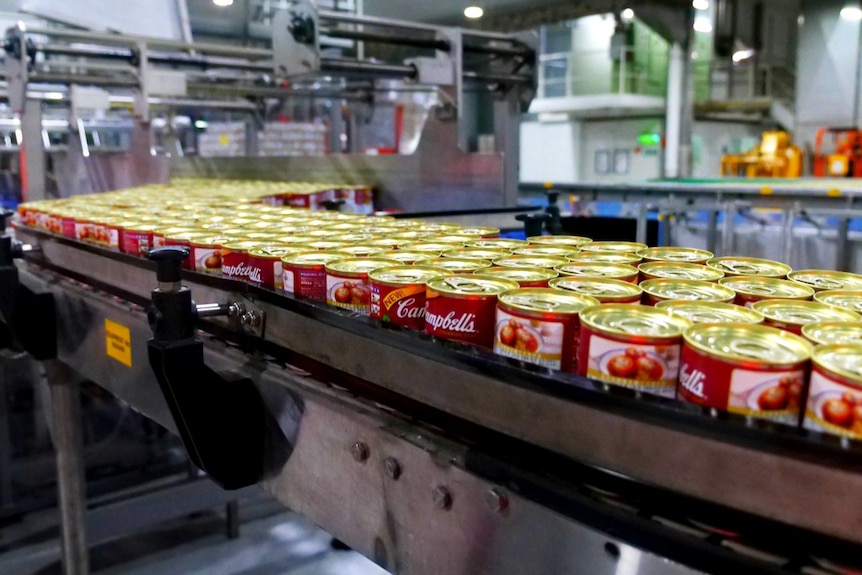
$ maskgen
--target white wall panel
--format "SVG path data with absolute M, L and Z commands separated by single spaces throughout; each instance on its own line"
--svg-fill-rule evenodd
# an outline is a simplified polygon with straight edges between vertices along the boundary
M 182 40 L 182 28 L 177 7 L 177 0 L 21 0 L 22 10 L 45 18 L 99 32 L 117 32 L 125 34 Z

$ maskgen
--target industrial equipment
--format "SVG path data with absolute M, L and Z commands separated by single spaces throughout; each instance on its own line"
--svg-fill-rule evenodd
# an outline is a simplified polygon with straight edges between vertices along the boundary
M 817 131 L 813 156 L 813 176 L 818 177 L 848 177 L 857 178 L 862 177 L 862 130 L 855 128 L 821 128 Z M 831 136 L 831 142 L 826 142 L 827 136 Z M 832 152 L 826 151 L 827 147 Z
M 755 178 L 761 177 L 770 178 L 797 178 L 802 175 L 803 165 L 803 154 L 800 148 L 792 143 L 790 134 L 783 131 L 767 131 L 762 134 L 760 145 L 743 154 L 727 154 L 722 157 L 721 176 L 727 176 Z

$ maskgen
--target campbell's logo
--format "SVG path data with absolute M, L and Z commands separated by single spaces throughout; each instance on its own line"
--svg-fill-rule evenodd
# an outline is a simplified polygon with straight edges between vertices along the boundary
M 434 330 L 444 329 L 442 330 L 464 333 L 477 333 L 475 326 L 476 315 L 471 313 L 465 313 L 457 316 L 455 312 L 450 312 L 446 315 L 428 313 L 426 308 L 426 325 L 432 326 Z
M 416 306 L 416 298 L 409 298 L 398 301 L 396 305 L 396 317 L 403 319 L 420 319 L 426 316 L 425 306 Z
M 247 266 L 244 262 L 240 262 L 234 266 L 223 266 L 222 270 L 224 275 L 231 277 L 246 277 L 253 282 L 261 283 L 261 269 L 256 267 Z
M 706 379 L 706 374 L 697 369 L 689 369 L 688 365 L 683 364 L 680 369 L 680 383 L 687 391 L 700 398 L 705 399 L 704 390 L 704 383 Z

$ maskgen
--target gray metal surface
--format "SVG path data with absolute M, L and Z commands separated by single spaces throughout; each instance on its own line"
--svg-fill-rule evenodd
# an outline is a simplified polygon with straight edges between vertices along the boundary
M 379 191 L 374 201 L 377 208 L 411 211 L 505 207 L 503 165 L 503 157 L 499 154 L 473 154 L 461 152 L 457 146 L 457 127 L 456 123 L 437 120 L 433 115 L 428 120 L 417 150 L 413 155 L 372 156 L 361 154 L 338 154 L 315 157 L 254 158 L 172 158 L 171 175 L 175 177 L 205 177 L 303 181 L 314 181 L 373 186 Z
M 256 306 L 266 312 L 266 340 L 449 414 L 594 466 L 606 469 L 687 495 L 856 542 L 862 541 L 862 501 L 845 496 L 862 489 L 862 474 L 838 468 L 827 468 L 803 459 L 677 431 L 659 423 L 640 421 L 510 384 L 494 377 L 417 355 L 306 316 L 260 302 Z M 85 270 L 95 278 L 142 297 L 148 297 L 153 281 L 153 272 L 66 245 L 21 231 L 22 238 L 41 244 L 46 260 L 68 270 Z M 111 390 L 146 413 L 162 406 L 143 385 L 109 383 Z M 188 281 L 197 302 L 235 302 L 237 295 Z M 61 352 L 65 360 L 81 363 L 83 346 Z M 98 341 L 99 337 L 79 329 L 78 341 Z M 86 355 L 96 370 L 99 356 Z M 167 417 L 152 414 L 158 422 Z M 58 289 L 58 295 L 70 289 Z
M 291 369 L 274 365 L 207 339 L 207 363 L 216 370 L 239 370 L 253 375 L 271 410 L 293 443 L 289 462 L 261 485 L 286 506 L 301 513 L 356 550 L 392 572 L 411 575 L 552 574 L 564 572 L 597 574 L 628 573 L 677 575 L 693 570 L 640 550 L 467 472 L 464 467 L 465 448 L 315 381 Z M 89 344 L 105 337 L 99 328 L 107 318 L 131 327 L 133 347 L 143 347 L 142 310 L 116 304 L 107 296 L 73 286 L 55 286 L 67 294 L 68 301 L 92 317 L 78 332 L 83 342 L 66 360 L 96 374 L 104 349 Z M 130 388 L 138 386 L 143 394 L 159 395 L 158 386 L 147 363 L 133 361 L 132 367 L 108 374 L 102 372 L 96 381 L 128 401 Z M 170 418 L 166 408 L 152 415 L 161 423 Z

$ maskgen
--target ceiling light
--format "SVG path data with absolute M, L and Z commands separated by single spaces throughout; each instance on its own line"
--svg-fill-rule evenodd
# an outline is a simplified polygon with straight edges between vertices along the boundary
M 692 0 L 692 7 L 697 10 L 709 10 L 709 0 Z
M 862 9 L 856 6 L 846 6 L 840 10 L 840 18 L 853 21 L 858 21 L 862 20 Z
M 195 128 L 201 129 L 205 129 L 208 127 L 208 123 L 206 121 L 202 120 L 196 120 L 194 123 Z
M 620 15 L 623 20 L 630 21 L 634 18 L 635 15 L 633 10 L 631 8 L 627 8 L 622 11 Z
M 714 30 L 710 18 L 706 17 L 696 17 L 694 21 L 693 29 L 697 32 L 706 33 L 710 33 Z
M 216 6 L 223 7 L 227 7 L 233 5 L 233 0 L 213 0 L 213 2 Z
M 476 19 L 480 18 L 484 15 L 484 11 L 481 7 L 477 6 L 469 6 L 464 9 L 464 17 L 471 19 Z
M 745 50 L 740 50 L 733 53 L 732 57 L 732 61 L 736 63 L 749 59 L 754 56 L 755 52 L 753 49 L 743 49 Z

